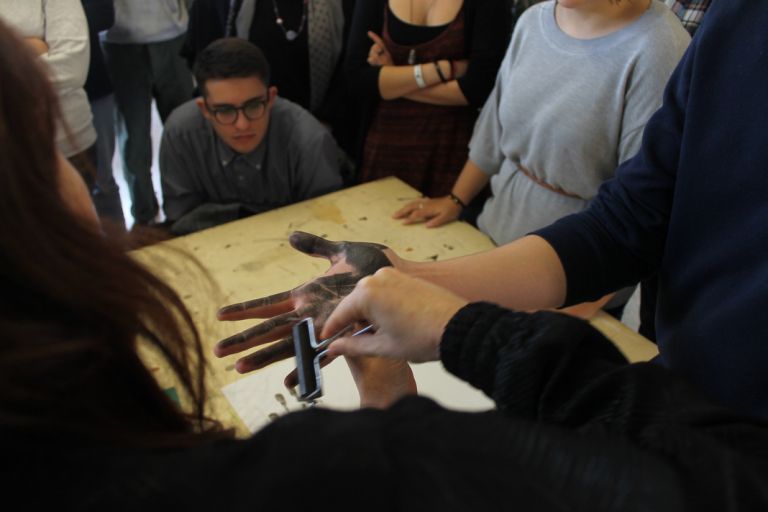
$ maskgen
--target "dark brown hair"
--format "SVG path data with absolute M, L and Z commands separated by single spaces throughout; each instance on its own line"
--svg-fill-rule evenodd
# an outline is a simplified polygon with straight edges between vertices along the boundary
M 59 112 L 56 97 L 38 60 L 15 33 L 0 21 L 0 428 L 32 432 L 98 436 L 112 441 L 151 446 L 187 445 L 222 436 L 219 429 L 205 418 L 204 359 L 200 339 L 187 311 L 175 292 L 94 229 L 84 224 L 68 207 L 58 193 L 57 155 L 53 139 Z M 192 402 L 191 412 L 183 413 L 164 393 L 137 355 L 137 342 L 141 338 L 163 354 Z
M 238 38 L 223 38 L 212 42 L 199 54 L 194 64 L 193 71 L 200 90 L 205 94 L 205 82 L 212 79 L 220 79 L 258 77 L 268 88 L 270 84 L 270 65 L 260 49 L 251 42 Z

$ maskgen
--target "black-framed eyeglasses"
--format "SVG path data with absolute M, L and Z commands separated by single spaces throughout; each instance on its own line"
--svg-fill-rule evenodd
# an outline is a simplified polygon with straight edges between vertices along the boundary
M 231 125 L 236 123 L 241 111 L 248 120 L 253 121 L 260 119 L 265 114 L 267 105 L 269 101 L 265 96 L 248 100 L 239 107 L 232 105 L 221 105 L 214 108 L 210 107 L 206 101 L 206 107 L 218 123 L 225 125 Z

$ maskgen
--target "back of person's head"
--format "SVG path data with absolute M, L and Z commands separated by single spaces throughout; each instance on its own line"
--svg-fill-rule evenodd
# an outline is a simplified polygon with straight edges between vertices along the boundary
M 145 445 L 179 445 L 204 439 L 197 432 L 210 427 L 203 414 L 204 388 L 202 347 L 190 317 L 177 295 L 77 214 L 59 191 L 60 175 L 54 135 L 59 114 L 57 99 L 39 60 L 16 34 L 0 21 L 0 430 L 30 433 L 86 436 Z M 184 414 L 164 393 L 137 355 L 137 340 L 141 338 L 165 356 L 192 402 L 192 413 Z
M 215 41 L 208 45 L 199 55 L 196 60 L 193 71 L 200 89 L 205 95 L 205 84 L 208 80 L 237 78 L 258 77 L 269 88 L 270 82 L 270 71 L 269 64 L 261 51 L 258 47 L 246 40 L 238 38 L 223 38 Z

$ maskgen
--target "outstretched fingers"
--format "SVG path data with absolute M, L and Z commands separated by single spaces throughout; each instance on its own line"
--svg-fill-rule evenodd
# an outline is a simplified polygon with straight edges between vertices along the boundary
M 289 337 L 280 340 L 240 359 L 235 363 L 235 368 L 238 373 L 246 373 L 260 369 L 272 364 L 293 356 L 294 352 L 293 338 Z
M 312 311 L 312 308 L 308 307 L 271 318 L 255 326 L 218 342 L 214 348 L 214 353 L 217 357 L 221 357 L 246 350 L 255 346 L 264 344 L 286 336 L 290 333 L 293 324 L 305 316 L 308 311 Z
M 231 321 L 252 318 L 268 318 L 287 313 L 293 309 L 292 290 L 276 294 L 222 307 L 217 313 L 217 319 Z

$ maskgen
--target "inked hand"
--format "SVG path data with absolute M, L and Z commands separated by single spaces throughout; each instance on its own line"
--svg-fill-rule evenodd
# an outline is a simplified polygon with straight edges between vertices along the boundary
M 311 316 L 318 331 L 322 329 L 326 320 L 337 304 L 352 291 L 359 280 L 383 267 L 392 266 L 398 257 L 384 245 L 363 242 L 329 241 L 311 234 L 297 231 L 290 236 L 289 241 L 293 248 L 311 256 L 327 258 L 331 264 L 330 268 L 321 276 L 294 289 L 273 295 L 223 307 L 218 313 L 219 320 L 239 320 L 251 318 L 268 318 L 264 322 L 218 342 L 214 350 L 216 356 L 221 357 L 244 351 L 279 339 L 279 341 L 243 357 L 236 362 L 235 368 L 240 373 L 246 373 L 293 356 L 292 327 L 298 320 Z M 292 385 L 296 379 L 293 373 L 286 378 L 286 384 Z
M 437 227 L 457 220 L 461 212 L 461 207 L 454 202 L 447 196 L 433 199 L 425 198 L 413 201 L 409 203 L 394 213 L 393 218 L 398 219 L 404 219 L 403 223 L 407 225 L 422 222 L 426 222 L 425 227 L 430 228 Z

